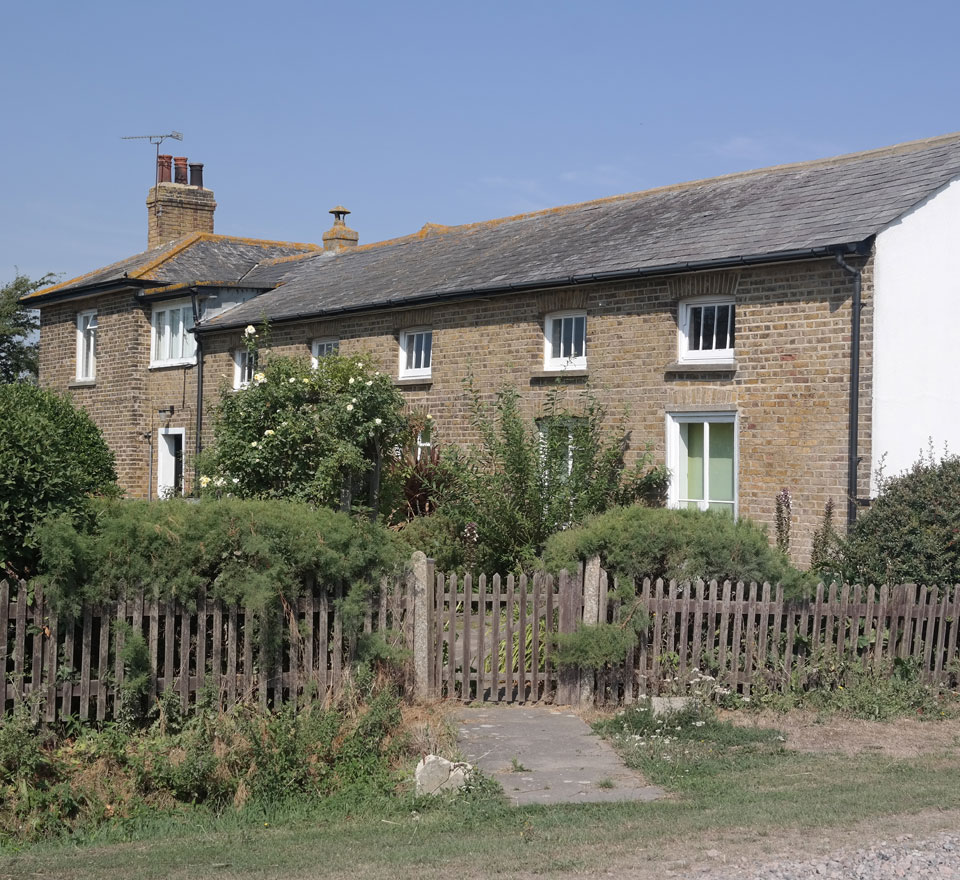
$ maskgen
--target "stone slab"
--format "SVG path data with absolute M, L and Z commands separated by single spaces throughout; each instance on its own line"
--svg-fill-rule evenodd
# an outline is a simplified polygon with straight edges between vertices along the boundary
M 626 767 L 610 745 L 595 734 L 585 722 L 568 708 L 559 707 L 499 704 L 464 705 L 455 715 L 460 731 L 458 740 L 464 759 L 500 782 L 507 797 L 516 805 L 639 801 L 651 801 L 666 795 L 662 789 L 648 784 L 641 775 Z

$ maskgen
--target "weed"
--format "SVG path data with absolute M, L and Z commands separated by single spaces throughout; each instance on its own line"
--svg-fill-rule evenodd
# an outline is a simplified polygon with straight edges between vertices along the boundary
M 511 772 L 530 772 L 530 768 L 527 767 L 522 764 L 517 756 L 511 757 Z
M 605 789 L 607 790 L 615 788 L 615 783 L 608 777 L 606 777 L 601 779 L 596 782 L 596 786 L 601 789 Z

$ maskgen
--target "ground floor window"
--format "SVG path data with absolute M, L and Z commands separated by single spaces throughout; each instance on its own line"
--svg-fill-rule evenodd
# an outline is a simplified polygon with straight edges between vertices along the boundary
M 729 512 L 732 516 L 737 516 L 737 482 L 738 462 L 736 414 L 732 412 L 684 413 L 667 414 L 667 462 L 671 476 L 669 500 L 672 507 L 706 510 L 711 509 Z

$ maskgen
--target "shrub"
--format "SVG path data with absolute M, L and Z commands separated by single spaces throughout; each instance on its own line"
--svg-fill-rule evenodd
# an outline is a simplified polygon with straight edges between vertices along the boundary
M 960 582 L 960 457 L 946 454 L 938 463 L 931 449 L 905 473 L 882 483 L 880 493 L 869 510 L 860 516 L 845 541 L 840 543 L 839 554 L 844 577 L 851 582 L 882 584 L 913 582 L 931 585 L 946 585 Z
M 751 582 L 782 582 L 789 591 L 800 592 L 807 579 L 792 567 L 783 553 L 771 547 L 765 530 L 747 519 L 735 520 L 723 513 L 645 508 L 635 506 L 615 509 L 588 519 L 583 526 L 553 535 L 547 542 L 543 559 L 549 570 L 574 569 L 578 562 L 599 554 L 605 566 L 619 576 L 638 580 L 646 577 L 691 581 L 697 578 Z
M 85 517 L 89 495 L 118 495 L 114 459 L 99 430 L 86 413 L 76 408 L 68 398 L 27 384 L 0 384 L 0 563 L 21 574 L 33 569 L 36 561 L 35 525 L 52 514 L 64 515 L 74 522 Z
M 389 377 L 373 370 L 362 357 L 331 356 L 319 358 L 316 369 L 307 360 L 273 356 L 264 361 L 249 387 L 239 391 L 225 391 L 214 413 L 214 442 L 200 459 L 200 491 L 221 496 L 228 493 L 245 498 L 289 498 L 335 508 L 350 507 L 357 501 L 375 508 L 378 502 L 379 468 L 408 431 L 403 400 Z
M 625 502 L 661 503 L 667 480 L 664 468 L 652 468 L 645 454 L 632 469 L 624 466 L 629 437 L 608 430 L 605 410 L 586 392 L 572 409 L 563 407 L 556 392 L 548 397 L 542 418 L 530 424 L 521 415 L 517 391 L 509 389 L 500 392 L 493 407 L 486 407 L 475 390 L 473 394 L 473 422 L 481 441 L 465 449 L 451 448 L 442 451 L 429 492 L 436 500 L 441 519 L 412 528 L 405 538 L 412 547 L 415 538 L 426 539 L 442 568 L 477 567 L 486 571 L 533 567 L 549 535 L 582 521 L 586 516 Z
M 391 533 L 368 520 L 292 501 L 266 501 L 226 498 L 218 500 L 115 501 L 99 504 L 94 528 L 84 531 L 64 517 L 48 521 L 36 530 L 42 556 L 40 581 L 51 601 L 62 611 L 76 610 L 84 601 L 106 601 L 143 588 L 148 595 L 194 603 L 200 589 L 229 603 L 242 603 L 257 612 L 282 596 L 289 600 L 299 595 L 308 574 L 328 586 L 342 585 L 361 595 L 372 588 L 381 574 L 399 565 L 403 557 Z

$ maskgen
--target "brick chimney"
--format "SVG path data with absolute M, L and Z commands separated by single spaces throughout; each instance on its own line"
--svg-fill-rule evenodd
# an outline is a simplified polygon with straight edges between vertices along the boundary
M 157 182 L 149 191 L 146 203 L 148 210 L 148 248 L 153 249 L 182 236 L 198 232 L 212 233 L 214 229 L 214 213 L 216 206 L 213 191 L 203 188 L 203 165 L 199 163 L 189 163 L 186 157 L 173 157 L 169 155 L 159 155 L 157 170 Z
M 322 237 L 324 250 L 333 252 L 358 245 L 358 233 L 346 226 L 344 217 L 351 212 L 339 205 L 328 212 L 334 215 L 334 224 Z

